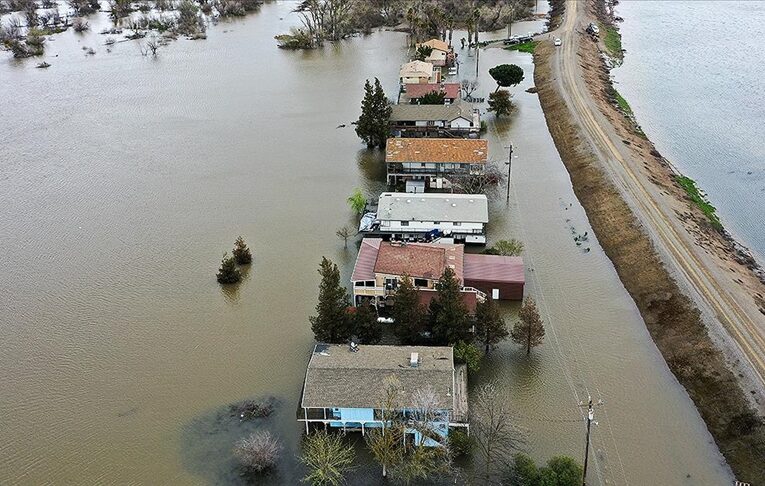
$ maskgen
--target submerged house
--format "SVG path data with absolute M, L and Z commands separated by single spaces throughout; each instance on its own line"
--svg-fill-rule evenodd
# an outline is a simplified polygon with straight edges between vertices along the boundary
M 409 185 L 415 189 L 406 192 L 424 192 L 425 189 L 440 189 L 452 187 L 450 179 L 484 174 L 488 154 L 488 142 L 483 139 L 410 138 L 389 138 L 386 145 L 387 184 L 393 186 L 400 182 L 421 181 L 420 185 Z M 421 187 L 423 191 L 418 191 L 416 187 Z
M 441 80 L 441 73 L 440 68 L 435 67 L 432 63 L 417 60 L 402 64 L 399 74 L 401 87 L 407 84 L 430 83 L 439 83 Z
M 394 378 L 400 387 L 397 398 L 396 411 L 402 414 L 405 420 L 418 420 L 418 393 L 428 389 L 435 413 L 431 414 L 427 428 L 430 433 L 424 436 L 414 428 L 407 428 L 407 434 L 414 444 L 437 446 L 443 443 L 451 427 L 467 427 L 467 372 L 463 364 L 455 367 L 452 347 L 420 347 L 377 345 L 361 345 L 357 346 L 318 344 L 313 349 L 307 368 L 297 418 L 299 422 L 304 422 L 307 433 L 311 424 L 365 433 L 369 428 L 382 427 L 383 410 L 385 406 L 387 381 Z
M 365 238 L 361 244 L 351 278 L 353 301 L 356 306 L 371 304 L 377 307 L 390 307 L 395 305 L 395 294 L 404 276 L 409 276 L 418 290 L 421 304 L 427 307 L 436 294 L 435 285 L 447 267 L 451 268 L 460 284 L 463 301 L 470 312 L 474 313 L 477 304 L 489 295 L 498 300 L 522 300 L 525 282 L 523 258 L 464 253 L 464 245 L 437 243 L 415 243 L 387 242 L 377 238 Z
M 393 105 L 389 122 L 391 134 L 396 137 L 448 137 L 477 138 L 480 132 L 481 124 L 479 111 L 469 103 L 458 100 L 453 103 L 441 105 L 401 104 Z
M 378 237 L 388 240 L 399 240 L 412 242 L 423 241 L 430 241 L 437 238 L 444 242 L 458 242 L 480 244 L 486 244 L 486 225 L 488 221 L 488 204 L 486 196 L 481 194 L 424 193 L 416 194 L 392 192 L 386 192 L 379 195 L 377 212 L 364 215 L 364 221 L 369 224 L 359 229 L 368 237 Z
M 408 84 L 404 86 L 404 91 L 400 96 L 399 103 L 419 104 L 421 99 L 426 95 L 434 92 L 439 93 L 443 93 L 444 97 L 444 104 L 450 104 L 460 100 L 461 88 L 459 83 L 437 83 L 433 84 L 428 83 L 424 84 Z

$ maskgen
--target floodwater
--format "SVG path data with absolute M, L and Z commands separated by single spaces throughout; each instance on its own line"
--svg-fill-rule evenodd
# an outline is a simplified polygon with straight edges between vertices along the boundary
M 348 278 L 355 258 L 355 246 L 344 249 L 334 230 L 353 221 L 344 198 L 357 186 L 372 196 L 384 188 L 379 153 L 368 153 L 347 124 L 357 117 L 364 78 L 378 76 L 391 97 L 396 88 L 398 66 L 406 57 L 404 34 L 388 32 L 352 39 L 311 53 L 277 50 L 273 38 L 297 21 L 288 13 L 295 4 L 278 2 L 245 19 L 212 27 L 206 41 L 179 40 L 160 50 L 158 59 L 144 58 L 135 42 L 118 43 L 109 54 L 98 33 L 58 35 L 48 48 L 49 70 L 34 69 L 35 62 L 0 62 L 0 111 L 5 122 L 0 133 L 3 155 L 0 170 L 0 344 L 0 484 L 222 484 L 242 482 L 229 453 L 234 441 L 259 426 L 276 432 L 285 445 L 285 459 L 266 483 L 297 484 L 301 475 L 295 459 L 301 429 L 293 419 L 312 340 L 307 318 L 314 310 L 318 279 L 316 269 L 323 254 L 337 262 Z M 480 55 L 481 96 L 494 89 L 486 70 L 499 62 L 516 62 L 526 70 L 526 81 L 514 90 L 517 110 L 512 119 L 489 124 L 490 159 L 502 165 L 510 140 L 515 146 L 510 204 L 501 186 L 492 192 L 490 238 L 521 238 L 526 246 L 528 293 L 538 299 L 547 327 L 547 341 L 528 358 L 509 342 L 493 353 L 473 383 L 496 378 L 527 432 L 527 449 L 540 461 L 556 454 L 583 455 L 584 425 L 578 404 L 589 392 L 598 401 L 590 482 L 594 484 L 728 484 L 732 476 L 689 399 L 665 366 L 632 303 L 594 237 L 549 136 L 536 96 L 523 91 L 532 84 L 531 56 L 490 48 Z M 254 250 L 255 262 L 238 288 L 224 291 L 213 278 L 221 256 L 241 233 Z M 278 412 L 262 421 L 241 424 L 226 411 L 227 404 L 249 397 L 275 397 Z M 374 467 L 354 476 L 355 484 L 371 484 Z M 573 235 L 589 232 L 588 248 L 575 246 Z M 462 76 L 469 76 L 474 58 L 463 55 Z M 81 46 L 95 47 L 96 56 L 84 56 Z M 510 318 L 518 305 L 505 306 Z
M 623 66 L 613 71 L 619 92 L 628 100 L 642 127 L 659 151 L 684 173 L 697 181 L 717 208 L 726 228 L 752 250 L 761 262 L 765 262 L 765 226 L 761 218 L 765 211 L 765 147 L 762 143 L 765 123 L 765 61 L 761 41 L 765 36 L 765 3 L 744 1 L 630 1 L 620 3 L 616 12 L 626 20 L 620 25 L 626 54 Z

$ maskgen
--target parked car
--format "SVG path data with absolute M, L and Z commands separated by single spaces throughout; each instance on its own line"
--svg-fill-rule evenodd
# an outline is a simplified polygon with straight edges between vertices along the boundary
M 590 23 L 587 28 L 586 31 L 590 34 L 596 36 L 600 35 L 599 34 L 599 30 L 598 26 L 594 23 Z
M 561 46 L 562 44 L 562 40 L 559 38 L 555 38 L 554 41 L 554 45 L 557 46 Z

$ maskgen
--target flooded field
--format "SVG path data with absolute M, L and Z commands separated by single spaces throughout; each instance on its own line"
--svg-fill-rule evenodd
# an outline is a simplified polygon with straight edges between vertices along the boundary
M 286 458 L 268 483 L 297 484 L 300 474 L 295 457 L 301 430 L 293 416 L 313 338 L 306 318 L 314 311 L 320 256 L 332 258 L 349 277 L 356 247 L 344 249 L 334 230 L 353 221 L 344 198 L 357 186 L 375 196 L 385 185 L 380 153 L 365 150 L 348 123 L 357 118 L 364 79 L 378 76 L 390 97 L 396 92 L 398 67 L 407 57 L 405 34 L 385 32 L 352 39 L 314 52 L 289 52 L 276 49 L 274 38 L 297 20 L 289 14 L 295 3 L 278 1 L 245 20 L 212 27 L 206 41 L 178 41 L 162 49 L 157 60 L 142 56 L 135 42 L 119 43 L 107 54 L 98 24 L 85 37 L 65 32 L 48 46 L 51 69 L 34 69 L 34 62 L 0 61 L 0 109 L 6 121 L 0 135 L 4 153 L 0 167 L 0 343 L 0 484 L 82 483 L 215 484 L 242 482 L 229 453 L 234 441 L 255 427 L 268 427 L 285 442 Z M 523 66 L 527 78 L 514 92 L 517 109 L 511 119 L 489 124 L 490 159 L 503 165 L 510 141 L 515 145 L 510 203 L 506 203 L 504 186 L 492 190 L 490 239 L 513 237 L 524 240 L 529 294 L 537 298 L 547 326 L 547 341 L 530 356 L 506 342 L 485 362 L 477 380 L 498 379 L 528 433 L 527 448 L 540 461 L 556 453 L 582 457 L 584 424 L 578 403 L 589 394 L 605 402 L 596 412 L 592 484 L 726 484 L 732 478 L 701 419 L 655 349 L 635 307 L 594 238 L 547 130 L 536 96 L 523 91 L 532 84 L 531 56 L 490 48 L 480 54 L 480 97 L 495 89 L 486 70 L 503 61 Z M 214 277 L 221 255 L 240 233 L 254 250 L 255 262 L 236 290 L 221 290 Z M 261 423 L 241 423 L 228 413 L 227 404 L 249 397 L 275 397 L 278 412 Z M 474 59 L 461 52 L 463 77 L 475 72 Z M 355 484 L 371 484 L 374 470 L 364 467 Z M 574 243 L 573 235 L 589 233 L 588 251 Z M 84 56 L 82 45 L 96 48 L 96 56 Z M 517 307 L 509 304 L 504 309 L 511 318 Z

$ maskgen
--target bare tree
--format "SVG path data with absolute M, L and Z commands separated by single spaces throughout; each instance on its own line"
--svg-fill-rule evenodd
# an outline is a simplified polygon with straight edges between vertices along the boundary
M 348 226 L 344 226 L 336 231 L 336 235 L 344 241 L 344 247 L 348 248 L 347 246 L 348 239 L 356 233 L 353 227 Z
M 462 79 L 460 82 L 460 87 L 464 94 L 462 99 L 469 99 L 472 97 L 472 93 L 478 88 L 479 84 L 478 79 Z
M 86 20 L 82 17 L 75 17 L 72 23 L 73 29 L 77 32 L 83 32 L 89 30 L 89 24 L 87 20 Z
M 151 36 L 151 37 L 144 42 L 141 46 L 141 51 L 143 56 L 146 56 L 150 54 L 155 58 L 157 57 L 157 52 L 159 48 L 159 42 L 155 34 Z
M 234 450 L 234 454 L 244 467 L 254 472 L 261 472 L 271 468 L 275 465 L 277 461 L 282 448 L 277 439 L 273 437 L 271 433 L 266 431 L 253 432 L 249 437 L 242 439 L 235 444 Z
M 471 430 L 478 452 L 483 463 L 483 469 L 476 469 L 484 484 L 499 484 L 500 473 L 505 470 L 513 451 L 518 449 L 524 439 L 521 431 L 515 424 L 509 405 L 509 400 L 498 392 L 500 388 L 495 382 L 489 382 L 479 387 L 473 395 L 473 403 L 471 409 Z
M 479 194 L 483 193 L 490 187 L 499 184 L 507 177 L 494 163 L 486 166 L 483 173 L 479 174 L 457 175 L 449 177 L 454 189 L 467 194 Z

